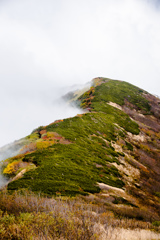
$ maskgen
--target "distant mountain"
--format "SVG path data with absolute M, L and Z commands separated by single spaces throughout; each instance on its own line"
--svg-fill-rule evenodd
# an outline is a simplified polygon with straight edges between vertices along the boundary
M 84 109 L 84 113 L 71 118 L 56 121 L 46 126 L 41 126 L 33 131 L 30 135 L 23 139 L 24 143 L 16 156 L 5 160 L 2 167 L 4 175 L 10 178 L 10 182 L 7 187 L 7 190 L 28 189 L 34 192 L 40 192 L 47 196 L 56 195 L 62 195 L 73 196 L 78 194 L 83 195 L 93 194 L 98 199 L 104 201 L 116 214 L 131 217 L 135 216 L 140 219 L 144 217 L 150 220 L 160 221 L 160 111 L 160 99 L 141 89 L 126 82 L 104 78 L 97 78 L 92 80 L 91 86 L 88 90 L 72 92 L 65 96 L 71 102 Z M 122 213 L 121 206 L 125 205 L 129 209 Z

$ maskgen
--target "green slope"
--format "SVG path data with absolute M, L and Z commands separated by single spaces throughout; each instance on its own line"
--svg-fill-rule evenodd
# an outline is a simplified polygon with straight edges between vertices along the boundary
M 14 190 L 22 188 L 26 188 L 36 192 L 40 192 L 49 195 L 61 194 L 62 195 L 69 195 L 95 193 L 101 191 L 96 183 L 103 183 L 120 188 L 124 188 L 125 184 L 123 178 L 118 170 L 112 163 L 120 164 L 118 160 L 126 155 L 114 149 L 113 144 L 117 142 L 119 139 L 123 139 L 125 147 L 128 151 L 133 150 L 133 145 L 127 141 L 127 132 L 138 135 L 140 131 L 138 124 L 133 120 L 124 112 L 108 104 L 109 102 L 113 102 L 122 106 L 127 103 L 130 108 L 134 108 L 144 114 L 150 114 L 150 106 L 148 101 L 144 96 L 144 91 L 126 82 L 103 79 L 93 81 L 93 87 L 77 99 L 77 104 L 89 111 L 79 116 L 58 121 L 45 127 L 41 127 L 35 131 L 34 135 L 37 134 L 37 138 L 33 140 L 34 148 L 25 154 L 9 159 L 7 163 L 20 162 L 34 164 L 36 168 L 26 172 L 23 177 L 13 181 L 8 184 L 8 190 Z M 13 171 L 12 174 L 16 175 L 18 171 Z

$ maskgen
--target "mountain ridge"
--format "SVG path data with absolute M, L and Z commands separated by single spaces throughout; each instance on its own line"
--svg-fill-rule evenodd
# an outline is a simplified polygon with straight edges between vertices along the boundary
M 40 192 L 48 196 L 57 195 L 62 195 L 73 196 L 78 194 L 87 196 L 93 193 L 97 201 L 105 201 L 114 212 L 118 215 L 128 216 L 132 217 L 160 221 L 160 188 L 159 184 L 160 178 L 160 136 L 159 132 L 160 128 L 160 99 L 137 87 L 124 81 L 114 80 L 103 78 L 97 78 L 92 80 L 91 87 L 81 95 L 77 92 L 69 95 L 70 97 L 69 101 L 73 102 L 84 109 L 84 113 L 71 118 L 56 121 L 46 126 L 42 126 L 36 129 L 27 138 L 28 143 L 24 145 L 20 152 L 20 155 L 7 159 L 3 164 L 3 173 L 7 176 L 14 180 L 9 183 L 7 188 L 10 192 L 19 189 L 29 189 L 35 192 Z M 122 211 L 125 206 L 130 208 L 130 213 Z M 137 209 L 143 209 L 139 214 Z M 21 172 L 20 177 L 15 178 Z

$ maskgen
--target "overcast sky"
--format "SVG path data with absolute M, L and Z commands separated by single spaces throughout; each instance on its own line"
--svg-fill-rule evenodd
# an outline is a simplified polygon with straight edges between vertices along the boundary
M 0 122 L 0 146 L 6 144 L 29 134 L 34 128 L 51 123 L 56 119 L 72 116 L 77 114 L 79 110 L 67 107 L 62 104 L 58 105 L 59 101 L 56 99 L 63 93 L 69 89 L 66 87 L 78 84 L 84 84 L 94 78 L 100 76 L 127 81 L 152 93 L 160 96 L 160 1 L 156 0 L 47 0 L 0 0 L 0 109 L 1 113 Z

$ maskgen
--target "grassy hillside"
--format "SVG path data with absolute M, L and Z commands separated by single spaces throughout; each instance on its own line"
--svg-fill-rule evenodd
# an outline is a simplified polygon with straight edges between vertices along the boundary
M 28 142 L 17 156 L 6 160 L 3 166 L 3 173 L 12 180 L 6 188 L 10 191 L 21 189 L 30 190 L 34 192 L 39 192 L 47 196 L 66 196 L 84 195 L 95 194 L 100 200 L 106 193 L 105 201 L 118 216 L 125 216 L 146 219 L 145 209 L 138 215 L 136 208 L 140 209 L 144 205 L 148 211 L 149 220 L 160 220 L 159 216 L 160 212 L 160 188 L 159 183 L 160 179 L 159 175 L 160 167 L 160 137 L 159 132 L 160 128 L 159 115 L 160 117 L 159 104 L 159 100 L 145 91 L 126 82 L 102 78 L 93 79 L 91 88 L 81 95 L 76 92 L 76 98 L 74 94 L 70 94 L 74 99 L 77 105 L 84 109 L 84 114 L 78 115 L 72 118 L 57 121 L 47 126 L 42 126 L 38 128 L 30 135 L 26 138 Z M 127 211 L 116 206 L 131 206 L 134 210 Z
M 95 78 L 92 82 L 90 89 L 73 92 L 68 94 L 68 101 L 84 109 L 84 113 L 71 118 L 56 121 L 47 126 L 40 126 L 28 136 L 16 142 L 16 151 L 20 151 L 16 156 L 6 159 L 2 165 L 2 171 L 9 181 L 8 185 L 0 193 L 0 239 L 21 239 L 25 240 L 36 239 L 91 239 L 95 240 L 110 239 L 129 239 L 129 238 L 141 240 L 160 239 L 160 217 L 160 110 L 160 100 L 147 92 L 126 82 L 102 78 Z M 15 144 L 11 144 L 12 150 Z
M 106 117 L 106 114 L 102 113 L 87 113 L 82 116 L 75 117 L 70 119 L 66 119 L 61 122 L 52 124 L 46 127 L 47 133 L 53 134 L 54 139 L 54 131 L 70 141 L 66 144 L 57 142 L 43 149 L 43 144 L 41 148 L 31 153 L 25 155 L 20 159 L 24 162 L 29 162 L 35 164 L 37 168 L 26 173 L 23 178 L 17 180 L 12 182 L 8 185 L 8 189 L 28 188 L 34 191 L 40 191 L 49 194 L 56 194 L 56 192 L 60 192 L 62 194 L 72 194 L 79 193 L 84 194 L 88 192 L 99 192 L 99 187 L 95 185 L 98 182 L 103 182 L 112 186 L 123 187 L 124 185 L 119 172 L 114 166 L 107 166 L 107 163 L 115 162 L 119 163 L 118 156 L 122 154 L 115 151 L 110 142 L 116 138 L 115 126 L 110 118 Z M 133 126 L 135 125 L 134 131 L 138 131 L 138 127 L 134 122 L 130 121 Z M 42 143 L 48 143 L 51 139 L 47 138 Z M 124 120 L 128 117 L 123 115 Z M 100 167 L 96 166 L 100 165 Z
M 130 85 L 126 83 L 122 83 L 117 86 L 118 82 L 110 81 L 95 88 L 93 87 L 81 97 L 83 99 L 80 104 L 84 107 L 89 99 L 91 102 L 92 111 L 88 113 L 51 124 L 48 126 L 41 128 L 47 136 L 41 141 L 36 143 L 37 147 L 41 143 L 40 149 L 37 148 L 34 152 L 19 157 L 21 161 L 35 164 L 36 168 L 24 174 L 24 177 L 8 184 L 8 189 L 10 190 L 22 188 L 27 188 L 33 191 L 39 191 L 50 195 L 55 194 L 58 192 L 64 195 L 73 195 L 78 193 L 82 194 L 99 192 L 100 188 L 97 186 L 97 182 L 100 182 L 121 188 L 125 185 L 121 178 L 121 175 L 116 167 L 110 164 L 114 162 L 119 163 L 118 157 L 121 155 L 123 156 L 123 152 L 116 152 L 110 141 L 116 141 L 119 136 L 125 136 L 126 132 L 130 132 L 133 134 L 138 134 L 139 132 L 138 124 L 131 120 L 127 114 L 107 104 L 108 99 L 117 102 L 118 102 L 118 98 L 117 94 L 124 93 L 124 88 L 121 84 L 126 86 L 126 92 L 130 92 L 131 99 L 135 102 L 139 98 L 137 97 L 138 89 L 134 87 L 130 90 Z M 62 142 L 62 144 L 55 140 L 54 133 L 57 133 L 64 138 L 68 140 L 67 144 Z M 124 97 L 123 94 L 120 98 L 120 103 L 123 105 Z M 145 100 L 144 102 L 144 108 L 148 106 Z M 115 93 L 110 89 L 114 87 Z M 140 101 L 142 98 L 140 94 Z

